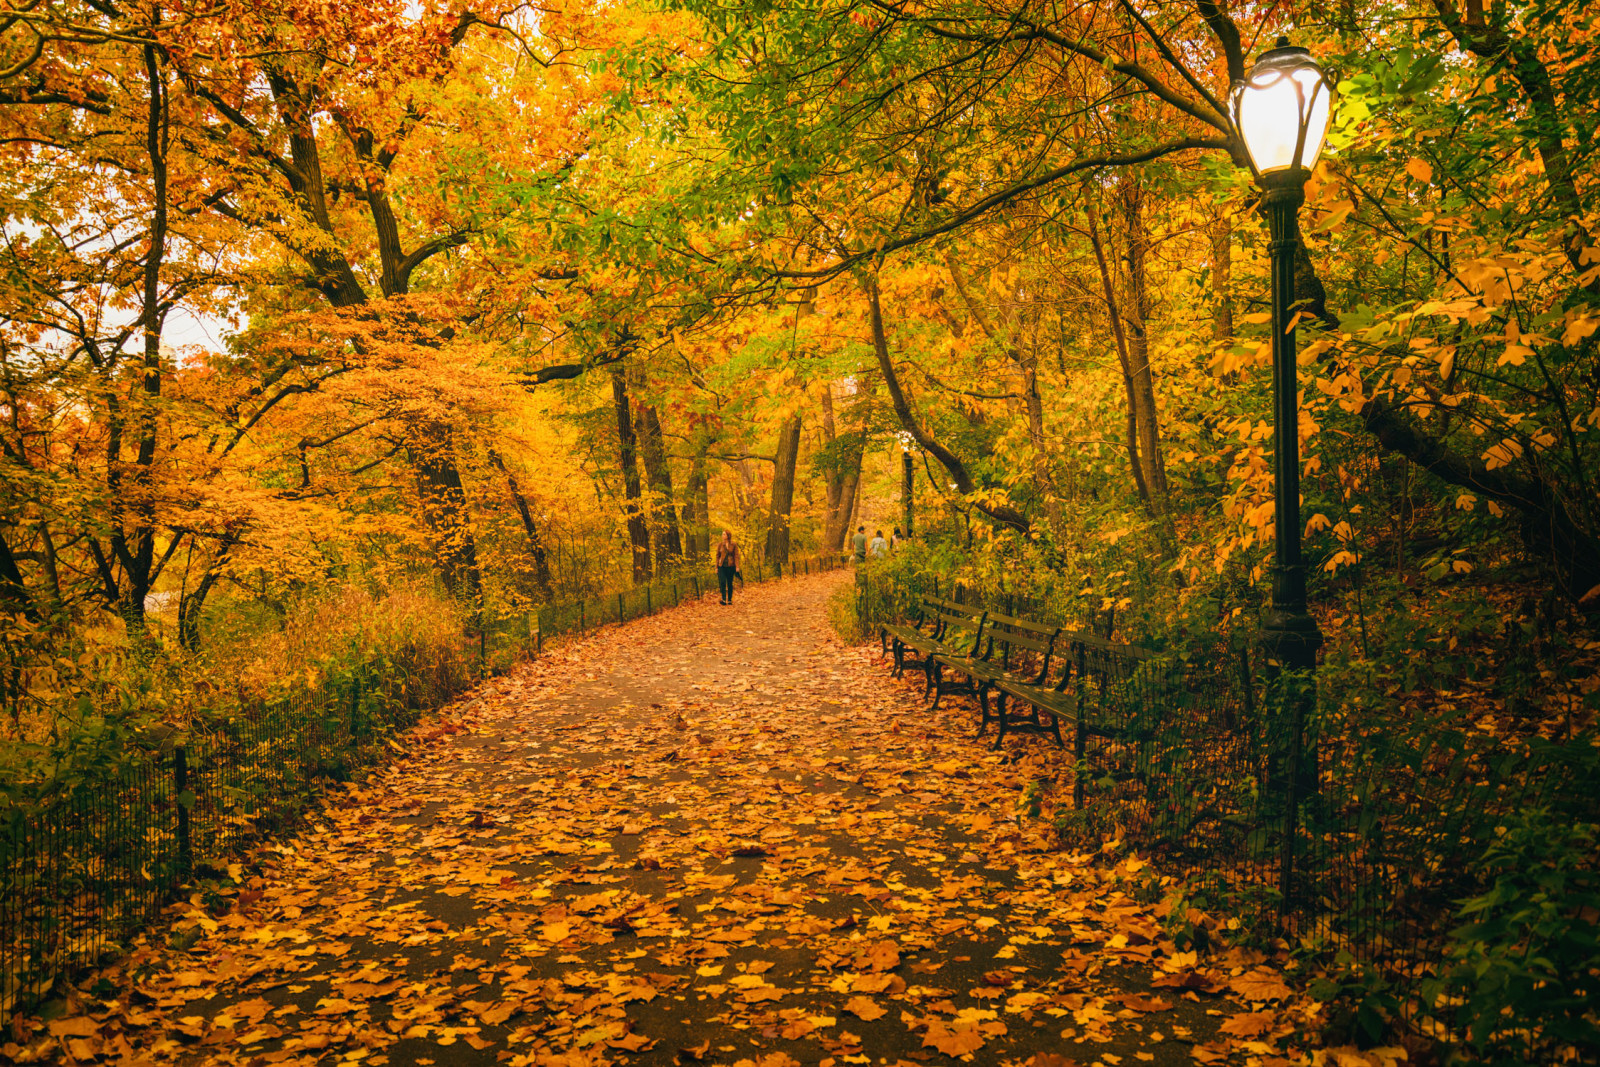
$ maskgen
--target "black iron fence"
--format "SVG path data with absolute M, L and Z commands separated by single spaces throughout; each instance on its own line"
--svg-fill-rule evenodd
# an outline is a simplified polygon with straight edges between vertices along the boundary
M 0 1023 L 42 999 L 59 980 L 121 950 L 193 876 L 219 870 L 249 840 L 291 826 L 323 785 L 347 779 L 363 766 L 378 762 L 393 734 L 415 725 L 422 711 L 441 706 L 485 677 L 539 652 L 549 639 L 641 617 L 716 588 L 715 571 L 694 571 L 606 596 L 540 607 L 533 612 L 487 616 L 478 632 L 453 648 L 406 649 L 352 666 L 279 696 L 224 709 L 198 709 L 184 728 L 121 734 L 114 727 L 60 755 L 49 781 L 0 783 Z M 746 581 L 758 582 L 838 568 L 837 557 L 796 560 L 782 568 L 757 564 L 745 570 Z
M 1531 810 L 1546 812 L 1557 824 L 1600 823 L 1595 738 L 1514 741 L 1468 732 L 1444 718 L 1385 718 L 1351 700 L 1327 679 L 1273 678 L 1250 642 L 1160 653 L 1113 644 L 1103 618 L 928 576 L 880 575 L 868 569 L 856 575 L 861 632 L 872 636 L 882 622 L 903 618 L 922 594 L 937 595 L 1058 625 L 1081 662 L 1059 665 L 1069 671 L 1077 723 L 1066 725 L 1068 787 L 1057 791 L 1056 827 L 1068 842 L 1090 845 L 1115 835 L 1156 857 L 1166 873 L 1184 876 L 1190 905 L 1239 920 L 1239 936 L 1280 937 L 1389 991 L 1393 1012 L 1435 1028 L 1450 997 L 1438 997 L 1461 901 L 1486 893 L 1489 881 L 1477 861 L 1512 821 Z M 1293 716 L 1294 684 L 1317 685 L 1304 717 Z

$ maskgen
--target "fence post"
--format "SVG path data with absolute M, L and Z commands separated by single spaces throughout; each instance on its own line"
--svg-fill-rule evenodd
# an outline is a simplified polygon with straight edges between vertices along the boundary
M 619 625 L 623 622 L 624 602 L 624 594 L 620 591 L 616 594 L 617 606 L 617 620 Z
M 702 596 L 700 588 L 697 574 L 691 576 L 692 586 L 693 584 L 695 598 L 698 599 Z
M 536 613 L 534 617 L 535 631 L 535 640 L 536 656 L 542 656 L 542 620 Z
M 175 801 L 177 805 L 177 835 L 180 870 L 183 877 L 187 878 L 192 869 L 192 845 L 190 825 L 190 809 L 193 803 L 193 795 L 188 793 L 188 766 L 186 745 L 179 744 L 174 751 L 174 767 Z
M 585 610 L 586 606 L 586 601 L 580 599 L 579 606 L 579 611 L 580 633 L 586 632 Z
M 651 591 L 651 585 L 647 583 L 645 587 L 645 615 L 653 614 Z
M 480 618 L 479 649 L 479 671 L 480 679 L 486 677 L 487 670 L 486 653 L 486 627 L 483 620 Z

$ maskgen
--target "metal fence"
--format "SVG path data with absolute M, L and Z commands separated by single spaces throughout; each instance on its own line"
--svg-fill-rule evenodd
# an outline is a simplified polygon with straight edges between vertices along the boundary
M 478 633 L 454 649 L 426 653 L 414 648 L 366 662 L 275 698 L 196 714 L 184 732 L 103 740 L 97 751 L 75 755 L 77 769 L 36 787 L 11 783 L 0 797 L 0 1023 L 41 1000 L 57 981 L 121 950 L 194 875 L 218 871 L 247 841 L 291 826 L 323 784 L 349 779 L 358 769 L 381 760 L 389 737 L 416 724 L 423 710 L 441 706 L 485 677 L 539 652 L 551 638 L 641 617 L 716 588 L 715 571 L 695 571 L 601 597 L 486 618 Z M 754 582 L 837 569 L 839 558 L 796 559 L 782 569 L 754 564 L 744 576 Z
M 1058 646 L 1084 635 L 1050 679 L 1068 669 L 1078 722 L 1062 726 L 1069 746 L 1070 802 L 1057 809 L 1056 826 L 1066 840 L 1095 845 L 1114 835 L 1157 857 L 1164 872 L 1184 876 L 1191 905 L 1240 920 L 1241 932 L 1289 939 L 1309 951 L 1382 973 L 1406 1016 L 1429 1015 L 1418 991 L 1440 974 L 1459 902 L 1488 889 L 1475 863 L 1511 815 L 1538 806 L 1567 821 L 1600 822 L 1594 739 L 1513 742 L 1464 732 L 1442 719 L 1383 720 L 1322 685 L 1303 720 L 1282 710 L 1292 705 L 1291 676 L 1275 680 L 1252 646 L 1158 653 L 1112 644 L 1099 620 L 928 576 L 881 577 L 868 570 L 856 576 L 859 619 L 863 634 L 906 614 L 918 597 L 944 586 L 946 598 L 1064 626 Z

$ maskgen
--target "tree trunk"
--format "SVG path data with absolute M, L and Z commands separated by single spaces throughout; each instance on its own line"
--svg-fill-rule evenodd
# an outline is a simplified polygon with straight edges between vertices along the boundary
M 641 486 L 637 458 L 637 443 L 632 421 L 625 366 L 619 363 L 613 365 L 612 374 L 613 397 L 619 444 L 619 458 L 625 493 L 624 508 L 631 549 L 633 581 L 638 584 L 648 581 L 651 575 L 651 553 L 649 532 L 641 500 Z
M 482 609 L 482 582 L 464 489 L 455 454 L 453 433 L 446 423 L 429 420 L 413 423 L 407 442 L 408 459 L 415 475 L 422 515 L 430 535 L 431 546 L 447 591 L 454 598 L 470 604 L 475 614 Z
M 641 406 L 639 414 L 639 447 L 650 489 L 649 514 L 653 531 L 656 566 L 658 570 L 670 569 L 682 558 L 683 548 L 670 467 L 666 454 L 658 410 L 653 406 Z
M 1129 360 L 1140 446 L 1140 458 L 1143 464 L 1146 484 L 1163 508 L 1168 489 L 1160 443 L 1158 417 L 1150 358 L 1149 320 L 1151 307 L 1148 289 L 1149 236 L 1143 217 L 1143 188 L 1132 175 L 1124 175 L 1119 198 L 1127 231 L 1127 257 L 1129 299 L 1123 309 L 1128 328 Z
M 534 567 L 535 582 L 541 596 L 548 602 L 553 596 L 550 571 L 547 554 L 540 531 L 533 517 L 529 506 L 513 473 L 507 468 L 497 450 L 490 448 L 487 454 L 489 461 L 503 476 L 513 503 L 521 519 L 529 544 L 529 551 Z
M 1123 376 L 1126 399 L 1125 446 L 1135 487 L 1147 510 L 1154 514 L 1154 506 L 1139 455 L 1135 393 L 1130 363 L 1130 356 L 1121 313 L 1092 207 L 1087 214 L 1089 237 L 1096 257 L 1116 349 Z
M 858 489 L 870 413 L 870 381 L 860 392 L 854 406 L 858 409 L 859 417 L 857 429 L 847 432 L 841 446 L 843 453 L 830 475 L 828 494 L 830 505 L 824 526 L 822 550 L 832 552 L 842 551 L 847 540 Z M 831 387 L 824 401 L 825 432 L 833 425 Z M 834 449 L 836 457 L 840 450 Z
M 795 479 L 802 425 L 801 416 L 797 413 L 784 423 L 779 435 L 776 457 L 776 469 L 772 489 L 766 544 L 766 561 L 779 569 L 788 563 L 791 535 L 791 517 Z
M 901 485 L 903 516 L 903 535 L 909 538 L 914 533 L 914 502 L 915 470 L 914 459 L 908 450 L 902 454 L 902 476 Z
M 1064 521 L 1049 470 L 1045 442 L 1042 400 L 1038 388 L 1038 352 L 1036 343 L 1024 345 L 1021 335 L 1022 315 L 1002 309 L 997 328 L 974 296 L 954 257 L 947 255 L 945 261 L 957 290 L 971 317 L 987 337 L 1002 344 L 1021 378 L 1024 407 L 1027 415 L 1032 456 L 1030 462 L 1032 479 L 1053 532 L 1059 534 L 1064 531 Z M 955 328 L 957 336 L 964 332 Z
M 237 542 L 237 537 L 226 535 L 219 545 L 194 592 L 181 597 L 178 612 L 178 625 L 180 644 L 191 653 L 198 649 L 200 634 L 199 627 L 205 601 L 219 578 L 230 555 Z
M 143 276 L 142 323 L 144 344 L 139 381 L 132 400 L 135 428 L 135 453 L 131 475 L 137 502 L 127 513 L 135 519 L 131 527 L 120 517 L 112 524 L 110 547 L 124 574 L 117 609 L 132 636 L 142 639 L 146 626 L 144 602 L 154 580 L 156 525 L 150 478 L 157 448 L 158 426 L 156 408 L 162 389 L 161 342 L 164 319 L 160 294 L 168 225 L 167 167 L 168 109 L 160 55 L 154 45 L 146 45 L 143 51 L 148 88 L 145 147 L 150 163 L 153 204 Z M 110 435 L 108 486 L 112 499 L 120 504 L 123 465 L 120 424 Z
M 875 276 L 867 281 L 872 339 L 879 366 L 883 374 L 896 415 L 903 429 L 912 435 L 919 445 L 941 463 L 950 475 L 960 493 L 967 497 L 975 492 L 976 486 L 962 461 L 920 426 L 913 415 L 899 381 L 888 349 L 877 282 Z M 982 501 L 974 504 L 989 517 L 1022 533 L 1027 533 L 1031 525 L 1027 517 L 1009 505 Z
M 1600 587 L 1600 539 L 1574 521 L 1564 501 L 1546 483 L 1535 477 L 1526 477 L 1505 466 L 1491 470 L 1483 460 L 1451 453 L 1444 443 L 1423 433 L 1395 406 L 1376 398 L 1367 401 L 1360 413 L 1363 423 L 1386 451 L 1394 451 L 1448 483 L 1471 490 L 1518 510 L 1523 517 L 1522 534 L 1530 549 L 1553 564 L 1561 593 L 1588 611 L 1600 611 L 1600 596 L 1583 599 Z
M 853 469 L 847 472 L 841 486 L 841 494 L 839 507 L 831 523 L 826 544 L 827 548 L 835 553 L 843 551 L 848 540 L 858 500 L 863 449 L 857 448 L 855 452 L 856 463 Z
M 0 530 L 0 605 L 6 612 L 24 614 L 30 621 L 37 621 L 39 617 L 36 607 L 4 534 Z
M 698 436 L 687 482 L 685 513 L 687 520 L 687 552 L 689 559 L 698 564 L 708 558 L 710 549 L 709 508 L 707 454 L 710 443 L 710 437 L 703 433 Z
M 1212 336 L 1214 341 L 1221 343 L 1231 339 L 1235 332 L 1233 309 L 1231 265 L 1232 227 L 1231 219 L 1223 212 L 1219 212 L 1209 229 L 1208 235 L 1210 244 L 1212 303 Z

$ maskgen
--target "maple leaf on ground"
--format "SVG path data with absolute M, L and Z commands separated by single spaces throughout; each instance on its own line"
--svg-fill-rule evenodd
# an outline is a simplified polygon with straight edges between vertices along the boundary
M 1078 1061 L 1055 1053 L 1037 1053 L 1029 1059 L 1027 1067 L 1079 1067 Z
M 762 1056 L 756 1060 L 751 1060 L 747 1058 L 736 1061 L 734 1067 L 802 1067 L 799 1063 L 786 1053 L 778 1051 Z
M 845 1002 L 843 1006 L 844 1010 L 865 1020 L 870 1021 L 881 1017 L 887 1013 L 885 1009 L 869 998 L 864 996 L 856 996 Z
M 1228 1018 L 1219 1028 L 1220 1032 L 1247 1039 L 1259 1038 L 1270 1032 L 1275 1024 L 1276 1016 L 1268 1011 L 1258 1013 L 1242 1013 Z
M 858 968 L 880 972 L 889 970 L 899 965 L 900 959 L 897 944 L 889 941 L 879 941 L 858 952 L 854 962 Z
M 99 1025 L 92 1020 L 83 1016 L 71 1018 L 55 1020 L 48 1023 L 47 1028 L 50 1034 L 57 1037 L 77 1037 L 82 1038 L 99 1036 Z
M 930 1023 L 923 1041 L 923 1047 L 932 1047 L 952 1057 L 960 1057 L 969 1055 L 984 1045 L 984 1036 L 974 1027 L 966 1027 L 955 1029 L 947 1028 L 944 1023 L 936 1020 Z
M 1220 992 L 1225 986 L 1210 974 L 1194 970 L 1188 970 L 1177 973 L 1162 976 L 1153 980 L 1152 985 L 1162 988 L 1189 989 L 1210 993 Z
M 1281 1000 L 1291 998 L 1293 992 L 1278 973 L 1262 968 L 1258 968 L 1228 980 L 1228 987 L 1249 1001 Z

